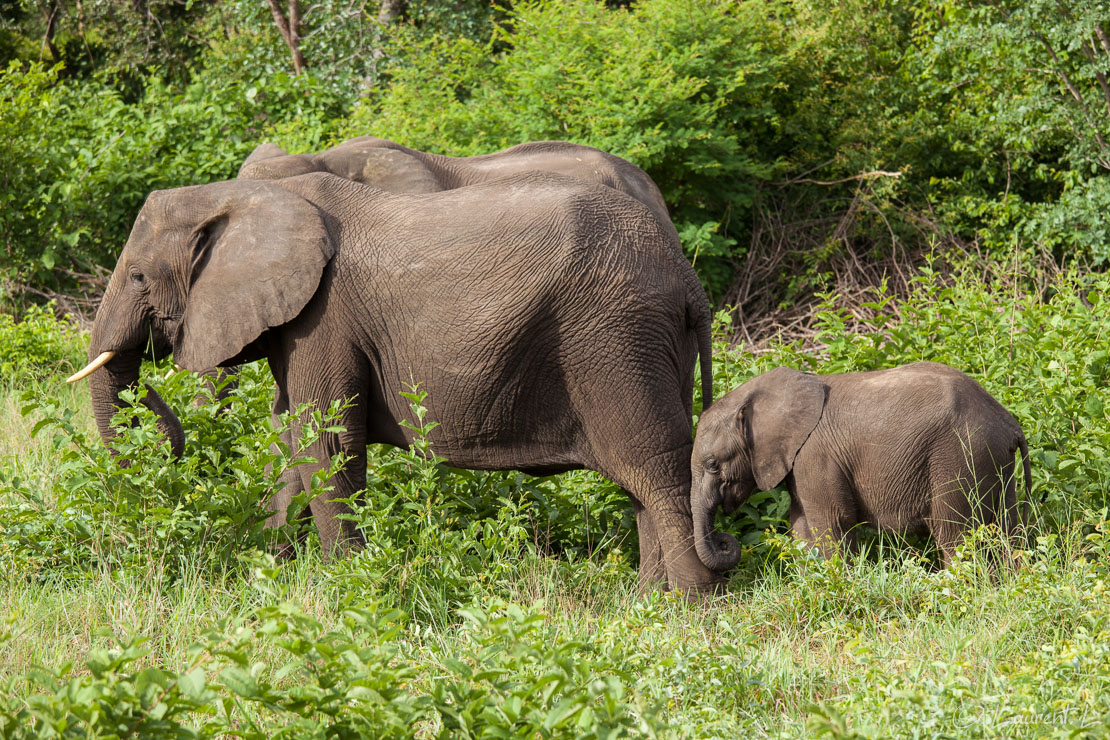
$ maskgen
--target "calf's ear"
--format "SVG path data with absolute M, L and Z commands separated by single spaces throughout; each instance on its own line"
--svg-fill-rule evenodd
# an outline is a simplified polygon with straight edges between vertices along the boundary
M 750 393 L 738 412 L 742 430 L 747 437 L 754 477 L 757 485 L 761 490 L 769 490 L 779 485 L 792 470 L 795 458 L 821 418 L 827 395 L 827 387 L 819 378 L 781 366 L 750 381 Z

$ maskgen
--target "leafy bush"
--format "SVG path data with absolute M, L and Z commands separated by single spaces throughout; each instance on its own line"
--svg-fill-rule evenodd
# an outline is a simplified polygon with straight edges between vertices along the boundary
M 554 639 L 542 613 L 502 602 L 463 609 L 462 653 L 435 656 L 446 676 L 429 687 L 420 678 L 421 661 L 403 653 L 403 616 L 370 603 L 343 602 L 337 624 L 329 628 L 284 597 L 272 558 L 254 557 L 254 574 L 269 603 L 253 609 L 244 621 L 223 620 L 190 648 L 182 669 L 141 667 L 149 651 L 142 639 L 89 654 L 81 673 L 71 664 L 33 671 L 23 678 L 10 678 L 0 690 L 0 726 L 6 737 L 42 737 L 65 731 L 97 735 L 158 737 L 207 736 L 229 733 L 246 738 L 325 736 L 390 737 L 432 736 L 437 737 L 612 737 L 643 734 L 653 736 L 663 725 L 656 719 L 657 709 L 627 689 L 636 681 L 627 664 L 631 657 L 609 642 L 597 648 L 581 637 Z M 256 660 L 261 650 L 272 656 L 269 662 Z
M 513 13 L 494 34 L 494 45 L 487 48 L 464 38 L 413 39 L 416 48 L 395 66 L 388 89 L 363 101 L 344 129 L 344 135 L 375 134 L 417 147 L 459 156 L 483 153 L 526 141 L 562 138 L 608 150 L 643 167 L 663 189 L 690 257 L 695 257 L 717 292 L 727 285 L 726 262 L 736 241 L 731 223 L 743 222 L 751 207 L 759 181 L 772 177 L 783 145 L 779 128 L 779 93 L 796 72 L 782 26 L 764 3 L 644 2 L 631 9 L 612 10 L 593 0 L 570 2 L 534 2 L 514 4 Z
M 0 471 L 2 501 L 0 519 L 6 571 L 45 579 L 60 574 L 74 575 L 94 569 L 123 569 L 144 573 L 158 565 L 173 579 L 192 568 L 219 569 L 234 563 L 238 552 L 267 546 L 285 533 L 262 530 L 268 513 L 263 504 L 285 469 L 308 461 L 300 454 L 336 415 L 317 412 L 297 451 L 280 446 L 280 430 L 271 429 L 268 408 L 269 374 L 252 368 L 241 375 L 239 389 L 226 402 L 193 406 L 193 398 L 204 392 L 201 378 L 190 373 L 172 373 L 158 384 L 167 402 L 176 409 L 188 436 L 184 456 L 175 460 L 156 428 L 156 414 L 136 402 L 146 391 L 124 393 L 127 405 L 112 420 L 122 430 L 110 449 L 75 420 L 75 411 L 32 391 L 25 394 L 23 413 L 38 415 L 33 434 L 50 434 L 57 464 L 46 480 L 26 480 L 13 471 Z M 221 413 L 226 404 L 232 404 L 235 413 Z
M 409 400 L 414 422 L 401 421 L 417 435 L 407 451 L 384 449 L 371 456 L 366 489 L 350 500 L 356 524 L 367 540 L 366 548 L 352 556 L 343 570 L 343 579 L 367 586 L 369 595 L 385 604 L 403 609 L 422 622 L 447 623 L 454 611 L 494 585 L 517 578 L 523 556 L 541 551 L 565 553 L 571 557 L 588 557 L 596 547 L 623 538 L 631 516 L 626 495 L 613 484 L 600 484 L 596 477 L 578 477 L 579 484 L 559 486 L 556 478 L 533 479 L 520 473 L 484 472 L 452 469 L 431 449 L 427 434 L 439 424 L 426 418 L 425 392 L 417 388 L 402 394 Z
M 126 103 L 117 91 L 98 82 L 59 81 L 58 71 L 15 63 L 0 72 L 0 133 L 6 165 L 0 175 L 0 236 L 5 248 L 0 256 L 0 273 L 9 283 L 72 288 L 72 270 L 93 272 L 96 267 L 113 265 L 143 201 L 152 190 L 205 183 L 234 177 L 240 163 L 274 126 L 286 121 L 297 121 L 297 142 L 304 146 L 319 146 L 328 121 L 343 108 L 334 95 L 325 94 L 322 84 L 310 75 L 294 78 L 284 73 L 227 84 L 200 74 L 185 88 L 168 87 L 155 77 L 146 81 L 144 98 L 135 104 Z
M 846 310 L 832 307 L 835 296 L 826 296 L 830 304 L 816 316 L 818 355 L 813 354 L 799 343 L 780 346 L 756 357 L 721 340 L 728 315 L 719 316 L 714 368 L 715 393 L 719 396 L 760 373 L 781 365 L 821 373 L 853 372 L 884 368 L 921 360 L 946 363 L 971 375 L 1012 413 L 1025 431 L 1033 464 L 1033 521 L 1040 526 L 1060 526 L 1085 509 L 1097 510 L 1110 505 L 1110 478 L 1099 461 L 1110 455 L 1110 359 L 1105 344 L 1105 331 L 1110 322 L 1110 309 L 1105 298 L 1110 282 L 1107 277 L 1070 272 L 1056 277 L 1045 294 L 1019 292 L 1012 276 L 983 284 L 974 270 L 961 271 L 950 281 L 928 267 L 913 279 L 914 290 L 910 300 L 896 305 L 880 289 L 867 308 L 875 310 L 875 318 L 863 320 L 865 331 L 848 332 Z M 744 543 L 754 544 L 767 526 L 781 526 L 788 503 L 785 492 L 756 494 L 734 514 L 732 526 L 745 532 Z
M 21 385 L 32 379 L 39 379 L 60 374 L 81 367 L 84 362 L 84 340 L 71 324 L 56 319 L 52 303 L 44 306 L 29 306 L 18 322 L 11 314 L 0 313 L 0 376 L 13 387 Z

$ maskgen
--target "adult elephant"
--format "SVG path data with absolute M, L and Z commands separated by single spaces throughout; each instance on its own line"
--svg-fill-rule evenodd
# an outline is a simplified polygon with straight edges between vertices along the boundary
M 413 378 L 427 391 L 432 446 L 454 466 L 548 474 L 579 468 L 594 469 L 624 487 L 632 498 L 640 534 L 642 587 L 660 583 L 686 591 L 702 591 L 721 582 L 695 554 L 689 498 L 693 375 L 699 353 L 705 398 L 710 399 L 710 307 L 693 269 L 674 249 L 664 229 L 641 203 L 615 190 L 568 177 L 536 172 L 435 194 L 391 194 L 325 173 L 267 182 L 235 181 L 156 192 L 147 199 L 115 269 L 92 330 L 91 347 L 95 414 L 104 435 L 119 390 L 136 382 L 143 347 L 152 336 L 156 352 L 172 351 L 179 364 L 193 371 L 266 357 L 277 381 L 278 410 L 309 402 L 323 407 L 338 399 L 355 399 L 341 417 L 345 432 L 320 436 L 307 453 L 322 462 L 341 450 L 352 459 L 335 479 L 332 499 L 348 498 L 365 485 L 367 443 L 410 444 L 413 432 L 400 424 L 410 412 L 400 393 Z M 326 552 L 361 539 L 338 502 L 317 498 L 310 506 Z M 320 463 L 296 468 L 305 489 Z
M 495 153 L 468 157 L 452 157 L 414 150 L 386 139 L 366 136 L 355 138 L 317 154 L 289 154 L 273 143 L 262 144 L 243 162 L 238 174 L 239 179 L 278 179 L 316 172 L 326 172 L 391 192 L 402 193 L 433 193 L 487 182 L 507 176 L 535 170 L 573 176 L 626 193 L 647 206 L 665 230 L 675 249 L 681 251 L 681 245 L 659 188 L 643 170 L 624 159 L 598 149 L 562 141 L 543 141 L 520 144 Z
M 681 242 L 658 187 L 642 169 L 619 157 L 595 148 L 562 141 L 546 141 L 523 143 L 498 152 L 470 157 L 453 157 L 419 151 L 382 138 L 364 136 L 351 139 L 321 153 L 289 154 L 273 143 L 260 144 L 239 168 L 238 179 L 277 180 L 313 173 L 329 173 L 393 193 L 434 193 L 489 182 L 506 176 L 533 171 L 542 171 L 572 176 L 623 192 L 638 200 L 650 209 L 676 252 L 682 254 Z M 237 385 L 237 368 L 205 370 L 206 383 L 219 402 L 227 398 Z M 275 499 L 274 526 L 284 523 L 283 511 L 302 490 L 294 470 L 283 478 L 284 487 Z

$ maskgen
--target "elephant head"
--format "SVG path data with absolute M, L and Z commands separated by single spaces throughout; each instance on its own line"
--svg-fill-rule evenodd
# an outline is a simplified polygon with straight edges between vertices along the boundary
M 172 351 L 177 363 L 193 371 L 207 370 L 233 358 L 252 359 L 264 353 L 250 349 L 269 327 L 277 327 L 295 317 L 316 292 L 324 267 L 335 251 L 319 211 L 310 202 L 272 182 L 233 181 L 151 193 L 141 210 L 115 268 L 95 319 L 90 348 L 91 363 L 70 381 L 89 375 L 94 411 L 99 431 L 107 443 L 112 436 L 110 420 L 122 389 L 136 384 L 143 354 L 165 355 Z M 160 415 L 162 431 L 181 431 L 177 419 L 156 394 L 148 393 L 149 404 Z
M 288 154 L 277 145 L 270 143 L 260 144 L 244 162 L 238 173 L 238 179 L 275 180 L 316 172 L 335 174 L 346 179 L 390 192 L 405 193 L 434 193 L 464 184 L 441 166 L 434 167 L 419 157 L 435 158 L 406 148 L 389 141 L 372 137 L 359 137 L 317 154 Z
M 280 147 L 272 143 L 264 143 L 255 148 L 238 170 L 238 179 L 265 180 L 274 180 L 317 172 L 326 171 L 313 155 L 301 154 L 288 154 Z
M 795 457 L 821 418 L 828 389 L 818 378 L 787 368 L 781 367 L 759 376 L 727 394 L 704 413 L 699 422 L 691 460 L 692 479 L 691 496 L 695 545 L 699 558 L 709 569 L 720 572 L 734 567 L 740 558 L 740 544 L 733 536 L 713 530 L 714 514 L 720 505 L 729 513 L 756 489 L 769 490 L 780 484 L 792 470 Z

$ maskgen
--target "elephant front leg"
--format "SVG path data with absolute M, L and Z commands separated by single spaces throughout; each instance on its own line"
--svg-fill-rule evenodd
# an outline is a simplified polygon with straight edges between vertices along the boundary
M 859 522 L 858 511 L 852 486 L 837 466 L 830 461 L 827 465 L 810 464 L 805 468 L 796 467 L 793 473 L 794 483 L 791 487 L 791 503 L 790 516 L 793 534 L 807 543 L 817 547 L 823 557 L 827 559 L 838 551 L 853 555 L 859 550 L 855 528 Z
M 267 508 L 273 513 L 266 519 L 265 528 L 281 528 L 288 522 L 288 510 L 293 501 L 303 490 L 299 469 L 295 466 L 289 466 L 284 469 L 279 476 L 273 493 L 267 502 Z M 281 428 L 283 423 L 282 417 L 289 409 L 288 398 L 282 387 L 276 387 L 272 414 L 272 423 L 275 429 Z M 289 428 L 285 427 L 281 433 L 281 442 L 292 463 L 297 454 L 296 442 Z M 276 547 L 276 556 L 281 557 L 292 557 L 295 553 L 295 542 L 290 539 L 280 542 Z M 271 447 L 275 455 L 281 456 L 282 452 L 276 444 Z M 304 536 L 303 529 L 296 542 L 303 542 Z M 308 509 L 300 513 L 301 520 L 308 515 Z M 272 465 L 267 467 L 267 473 L 271 473 Z
M 327 559 L 343 551 L 364 545 L 365 541 L 354 522 L 342 517 L 350 516 L 354 512 L 344 500 L 349 499 L 366 486 L 366 437 L 357 430 L 352 432 L 350 427 L 355 425 L 354 419 L 344 419 L 339 423 L 348 429 L 340 433 L 325 432 L 307 449 L 307 455 L 315 460 L 296 468 L 300 475 L 300 488 L 316 496 L 310 500 L 309 506 L 320 537 L 322 553 Z M 319 479 L 330 466 L 333 456 L 343 452 L 348 460 L 327 482 Z M 330 489 L 316 494 L 315 489 L 322 487 Z
M 790 500 L 790 504 L 788 517 L 792 534 L 796 539 L 807 542 L 813 542 L 813 537 L 808 524 L 805 513 L 798 501 L 796 496 L 791 495 Z
M 344 550 L 363 545 L 365 541 L 354 522 L 345 518 L 353 513 L 351 507 L 341 500 L 350 499 L 366 486 L 366 449 L 367 445 L 365 391 L 348 383 L 334 383 L 335 387 L 313 392 L 291 376 L 287 387 L 289 406 L 294 409 L 305 403 L 310 403 L 317 409 L 325 411 L 333 399 L 345 399 L 351 404 L 342 411 L 336 425 L 344 429 L 340 433 L 309 429 L 313 408 L 294 419 L 290 429 L 293 442 L 305 439 L 305 431 L 318 435 L 305 451 L 305 455 L 313 460 L 295 469 L 299 475 L 300 489 L 316 496 L 310 500 L 309 507 L 320 536 L 323 555 L 329 558 Z M 342 452 L 347 459 L 343 467 L 326 481 L 320 479 L 330 467 L 333 457 Z M 337 377 L 349 381 L 360 377 L 355 370 Z M 315 490 L 322 487 L 329 489 L 316 494 Z

